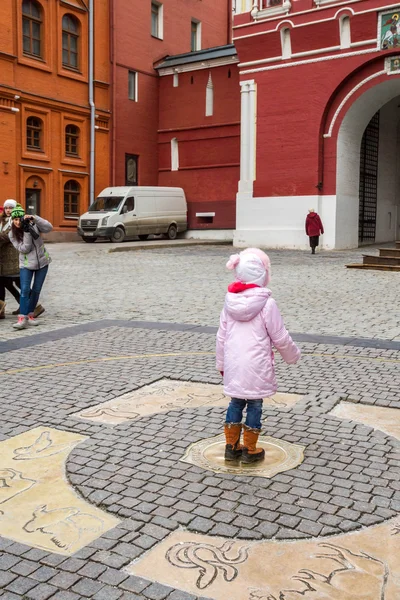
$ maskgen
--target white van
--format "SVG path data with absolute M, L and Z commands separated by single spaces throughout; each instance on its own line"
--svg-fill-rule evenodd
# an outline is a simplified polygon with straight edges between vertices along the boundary
M 107 238 L 114 242 L 121 242 L 127 238 L 138 237 L 142 240 L 146 240 L 150 234 L 167 234 L 170 239 L 175 239 L 178 233 L 187 230 L 187 205 L 184 192 L 182 188 L 156 187 L 137 187 L 110 187 L 103 190 L 89 208 L 87 212 L 80 216 L 78 224 L 78 233 L 86 243 L 93 243 L 98 238 Z

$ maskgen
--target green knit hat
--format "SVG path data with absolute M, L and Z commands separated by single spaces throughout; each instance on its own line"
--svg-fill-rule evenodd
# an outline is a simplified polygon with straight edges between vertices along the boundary
M 11 218 L 13 219 L 18 218 L 22 218 L 25 214 L 25 212 L 23 208 L 20 204 L 17 204 L 15 208 L 12 210 L 11 214 Z

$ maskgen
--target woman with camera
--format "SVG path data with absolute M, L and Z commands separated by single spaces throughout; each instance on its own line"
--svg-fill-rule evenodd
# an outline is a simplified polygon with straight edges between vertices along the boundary
M 38 301 L 43 284 L 47 274 L 49 264 L 51 260 L 47 251 L 40 233 L 46 233 L 52 231 L 52 225 L 47 221 L 37 216 L 26 215 L 23 207 L 18 204 L 11 212 L 12 224 L 9 239 L 19 253 L 19 259 L 21 290 L 20 303 L 20 314 L 17 322 L 12 326 L 19 330 L 24 329 L 28 326 L 35 326 L 39 324 L 34 317 L 34 310 Z

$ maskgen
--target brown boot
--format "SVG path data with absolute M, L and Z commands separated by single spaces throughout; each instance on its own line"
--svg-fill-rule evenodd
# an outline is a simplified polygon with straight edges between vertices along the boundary
M 40 304 L 37 304 L 36 308 L 34 310 L 34 317 L 35 319 L 39 317 L 39 316 L 45 312 L 45 311 L 44 307 Z
M 225 460 L 230 461 L 239 460 L 242 454 L 242 448 L 240 445 L 240 437 L 241 433 L 242 425 L 241 423 L 235 424 L 231 424 L 225 423 L 224 430 L 226 440 L 225 455 Z
M 241 461 L 243 463 L 251 463 L 263 460 L 265 456 L 265 450 L 260 448 L 256 448 L 256 447 L 260 432 L 260 430 L 248 428 L 245 424 L 244 426 L 243 441 L 243 446 Z

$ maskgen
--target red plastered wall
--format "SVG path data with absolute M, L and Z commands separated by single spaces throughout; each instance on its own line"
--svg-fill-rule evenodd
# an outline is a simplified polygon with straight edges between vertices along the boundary
M 163 88 L 159 97 L 159 85 L 164 88 L 162 80 L 158 81 L 158 75 L 154 68 L 154 63 L 167 56 L 190 52 L 191 32 L 191 20 L 195 19 L 201 22 L 201 45 L 203 49 L 229 43 L 228 27 L 230 2 L 226 0 L 183 0 L 164 0 L 163 5 L 163 35 L 161 40 L 151 36 L 151 2 L 142 0 L 138 2 L 121 2 L 114 0 L 115 44 L 114 58 L 117 64 L 116 103 L 115 119 L 117 123 L 115 141 L 116 152 L 115 165 L 115 185 L 125 184 L 125 154 L 130 153 L 139 155 L 139 185 L 158 185 L 158 161 L 157 132 L 160 127 L 171 126 L 162 124 L 164 113 L 168 113 L 174 121 L 172 126 L 177 127 L 197 125 L 201 122 L 199 103 L 190 99 L 191 105 L 182 102 L 176 103 L 177 96 L 182 97 L 183 86 L 190 86 L 190 74 L 183 75 L 177 95 L 170 79 L 169 84 L 171 88 L 166 94 Z M 137 71 L 139 84 L 138 103 L 128 99 L 128 70 Z M 219 108 L 224 102 L 229 107 L 230 100 L 220 85 L 216 92 L 222 100 L 215 103 L 218 118 L 223 118 L 223 109 Z M 202 72 L 195 72 L 194 76 L 197 84 L 206 85 L 203 80 L 209 76 Z
M 235 224 L 235 202 L 240 172 L 240 93 L 237 66 L 233 64 L 210 69 L 179 74 L 179 86 L 174 89 L 171 76 L 160 77 L 160 86 L 159 177 L 159 185 L 184 187 L 188 203 L 189 227 L 194 229 L 205 228 L 233 228 Z M 206 99 L 206 86 L 211 71 L 214 90 L 214 115 L 209 117 L 205 117 Z M 177 138 L 179 151 L 179 170 L 171 172 L 171 142 L 172 138 Z M 207 222 L 202 218 L 196 217 L 196 212 L 216 212 L 211 222 Z
M 116 176 L 115 185 L 125 185 L 125 154 L 135 154 L 139 156 L 139 185 L 157 185 L 158 170 L 157 149 L 158 103 L 158 80 L 157 76 L 138 73 L 138 101 L 128 100 L 128 69 L 119 66 L 117 73 L 117 83 L 119 94 L 117 100 L 116 160 Z
M 321 153 L 325 144 L 323 136 L 336 109 L 351 90 L 364 78 L 381 68 L 380 58 L 371 62 L 371 55 L 355 56 L 341 60 L 319 62 L 264 72 L 256 74 L 258 94 L 257 141 L 257 177 L 254 187 L 254 196 L 273 196 L 312 195 L 318 193 L 316 187 L 322 176 L 320 167 Z M 325 178 L 322 194 L 335 194 L 335 180 Z M 348 102 L 338 121 L 338 125 L 356 97 L 355 95 Z M 336 160 L 336 155 L 331 155 L 331 160 Z
M 291 39 L 292 51 L 293 53 L 304 52 L 328 47 L 337 46 L 340 44 L 339 28 L 339 20 L 330 20 L 317 25 L 313 24 L 296 28 L 291 30 Z
M 239 79 L 237 65 L 233 63 L 232 65 L 182 73 L 179 74 L 179 87 L 173 87 L 172 76 L 160 77 L 160 97 L 159 126 L 160 130 L 221 123 L 227 123 L 240 120 L 240 98 Z M 205 117 L 206 97 L 206 88 L 210 73 L 211 74 L 214 91 L 214 114 L 210 117 Z
M 351 36 L 352 42 L 362 41 L 375 39 L 377 35 L 377 16 L 375 12 L 371 12 L 366 14 L 358 15 L 354 15 L 351 19 Z

